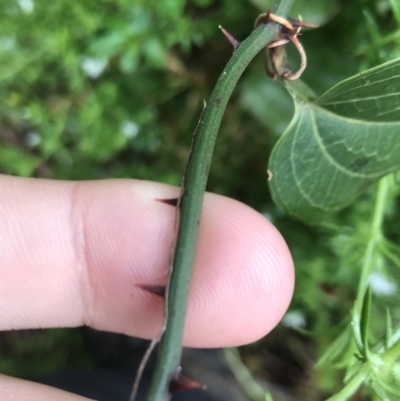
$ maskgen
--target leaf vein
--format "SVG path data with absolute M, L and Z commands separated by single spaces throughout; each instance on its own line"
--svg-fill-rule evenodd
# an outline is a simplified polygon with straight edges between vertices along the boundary
M 313 110 L 309 110 L 312 127 L 312 131 L 315 138 L 319 147 L 320 147 L 321 151 L 326 158 L 329 163 L 339 170 L 351 176 L 355 177 L 366 178 L 371 176 L 369 175 L 354 172 L 337 163 L 335 159 L 328 153 L 326 149 L 320 134 L 315 120 L 315 115 Z
M 373 96 L 361 98 L 357 98 L 346 100 L 330 102 L 324 102 L 323 104 L 324 106 L 329 105 L 333 105 L 350 103 L 361 102 L 372 100 L 375 100 L 380 98 L 384 98 L 392 96 L 396 96 L 400 95 L 400 92 L 396 92 L 394 93 L 381 95 L 379 96 Z

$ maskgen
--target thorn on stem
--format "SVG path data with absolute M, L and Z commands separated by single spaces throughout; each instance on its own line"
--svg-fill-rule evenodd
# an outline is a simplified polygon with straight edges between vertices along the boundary
M 179 198 L 172 198 L 162 199 L 156 198 L 155 200 L 159 202 L 165 203 L 165 204 L 177 207 L 179 200 Z
M 199 383 L 185 376 L 181 373 L 181 367 L 179 367 L 176 372 L 172 377 L 169 384 L 169 392 L 171 395 L 176 393 L 177 392 L 185 390 L 198 389 L 206 389 L 206 386 Z
M 166 286 L 158 285 L 153 285 L 141 284 L 135 283 L 135 285 L 139 288 L 144 290 L 154 295 L 161 296 L 159 297 L 165 298 L 166 290 Z
M 219 28 L 223 34 L 228 40 L 234 48 L 235 51 L 240 45 L 240 42 L 237 40 L 228 32 L 220 25 L 219 24 Z
M 254 25 L 254 29 L 256 29 L 260 24 L 264 24 L 264 25 L 268 24 L 271 20 L 270 17 L 271 13 L 270 12 L 270 8 L 266 13 L 260 14 L 257 18 Z

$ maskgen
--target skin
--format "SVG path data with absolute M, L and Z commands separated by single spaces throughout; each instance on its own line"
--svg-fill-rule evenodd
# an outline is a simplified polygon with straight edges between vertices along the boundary
M 68 182 L 0 176 L 0 330 L 39 328 L 89 326 L 101 330 L 106 330 L 146 338 L 154 338 L 162 325 L 163 303 L 161 298 L 142 289 L 135 284 L 162 285 L 166 283 L 171 242 L 174 229 L 175 207 L 154 200 L 160 198 L 173 198 L 178 196 L 179 188 L 157 183 L 134 180 L 110 180 L 87 182 Z M 190 296 L 184 340 L 185 346 L 204 347 L 216 347 L 240 345 L 255 341 L 268 333 L 279 321 L 289 305 L 294 285 L 293 263 L 287 245 L 277 230 L 260 214 L 237 201 L 213 194 L 206 194 L 200 228 L 200 235 Z M 42 400 L 78 401 L 84 398 L 45 386 L 0 375 L 0 397 L 1 401 Z

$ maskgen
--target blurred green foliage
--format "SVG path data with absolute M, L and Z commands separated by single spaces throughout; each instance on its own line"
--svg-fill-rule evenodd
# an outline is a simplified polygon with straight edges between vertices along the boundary
M 0 173 L 61 179 L 141 178 L 179 185 L 203 98 L 207 99 L 232 50 L 218 29 L 220 23 L 241 41 L 251 32 L 255 18 L 272 2 L 265 0 L 146 0 L 60 0 L 53 2 L 34 0 L 0 0 L 0 49 Z M 266 165 L 272 147 L 291 119 L 293 108 L 292 101 L 280 83 L 265 78 L 261 54 L 246 71 L 228 107 L 218 140 L 209 182 L 209 190 L 239 199 L 267 215 L 282 232 L 291 248 L 297 271 L 297 286 L 291 310 L 276 334 L 297 356 L 307 354 L 316 361 L 341 331 L 339 323 L 346 319 L 355 297 L 359 273 L 369 236 L 375 189 L 371 188 L 355 205 L 335 216 L 336 223 L 329 227 L 310 227 L 284 216 L 271 202 L 266 183 Z M 319 94 L 337 82 L 355 73 L 400 56 L 400 8 L 398 0 L 381 0 L 327 1 L 297 0 L 295 7 L 308 21 L 322 26 L 301 36 L 308 56 L 308 67 L 302 78 Z M 371 326 L 384 327 L 384 309 L 391 305 L 394 320 L 400 318 L 398 296 L 391 294 L 374 297 Z M 392 242 L 399 242 L 397 187 L 394 183 L 387 203 L 385 233 Z M 318 394 L 337 390 L 341 384 L 332 364 L 321 368 L 310 387 L 319 387 Z M 383 252 L 376 255 L 383 276 L 398 284 L 399 269 L 395 268 L 396 250 L 391 250 L 391 263 Z M 18 361 L 11 357 L 1 365 L 2 371 L 18 375 Z M 313 337 L 304 337 L 299 346 L 298 335 L 289 327 L 302 328 L 318 334 Z M 309 393 L 300 387 L 300 393 L 306 400 Z M 299 62 L 294 51 L 291 63 Z M 272 333 L 265 341 L 275 341 Z M 255 367 L 256 374 L 264 374 Z
M 66 367 L 78 369 L 90 368 L 92 364 L 92 360 L 85 350 L 81 335 L 78 331 L 71 329 L 53 329 L 51 330 L 11 331 L 3 334 L 0 341 L 0 372 L 16 376 L 34 376 L 38 377 L 43 374 L 54 372 Z

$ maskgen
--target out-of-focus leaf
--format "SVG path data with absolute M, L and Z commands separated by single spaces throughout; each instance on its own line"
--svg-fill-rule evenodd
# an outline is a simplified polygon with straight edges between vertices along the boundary
M 155 67 L 163 67 L 166 63 L 167 57 L 167 53 L 163 47 L 160 41 L 156 39 L 153 39 L 148 41 L 145 47 L 145 54 L 150 65 L 151 65 Z
M 91 52 L 94 56 L 108 58 L 119 52 L 127 39 L 127 37 L 120 31 L 115 31 L 101 37 L 94 41 L 91 46 Z
M 325 351 L 318 361 L 316 366 L 319 367 L 327 366 L 329 365 L 339 367 L 347 366 L 349 362 L 348 358 L 345 357 L 348 355 L 351 357 L 353 356 L 352 336 L 349 328 L 346 328 L 335 340 Z M 351 352 L 348 350 L 351 349 Z
M 0 169 L 8 173 L 23 176 L 30 176 L 34 171 L 40 164 L 40 160 L 35 157 L 24 152 L 14 147 L 3 144 L 0 147 Z
M 292 16 L 296 17 L 299 15 L 307 22 L 319 25 L 323 25 L 335 15 L 339 10 L 339 3 L 335 0 L 320 0 L 316 1 L 312 0 L 297 0 L 294 4 L 291 13 Z M 264 12 L 272 6 L 273 0 L 247 0 L 251 3 L 257 7 Z
M 392 319 L 391 314 L 389 309 L 387 307 L 386 312 L 386 322 L 385 341 L 385 349 L 389 348 L 392 344 L 392 343 L 391 339 L 393 334 L 392 323 Z
M 277 135 L 283 133 L 293 114 L 293 108 L 291 99 L 287 92 L 278 82 L 269 79 L 263 74 L 258 75 L 254 74 L 245 79 L 241 87 L 241 94 L 240 101 L 244 108 L 255 117 L 258 121 Z M 274 98 L 273 102 L 269 101 Z
M 200 7 L 206 7 L 210 5 L 215 1 L 213 0 L 194 0 L 194 3 Z
M 397 1 L 399 0 L 389 0 L 389 2 L 396 20 L 398 25 L 400 25 L 400 2 Z
M 273 401 L 273 398 L 271 392 L 268 390 L 267 390 L 265 398 L 265 401 Z
M 327 218 L 329 214 L 348 205 L 366 188 L 381 177 L 400 168 L 400 68 L 400 58 L 361 73 L 338 84 L 314 101 L 296 81 L 287 85 L 294 99 L 295 105 L 295 114 L 292 121 L 271 154 L 269 168 L 271 175 L 270 188 L 275 202 L 288 213 L 311 223 L 318 223 Z

